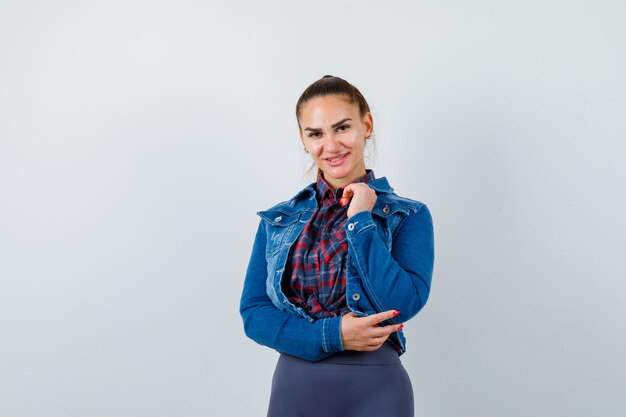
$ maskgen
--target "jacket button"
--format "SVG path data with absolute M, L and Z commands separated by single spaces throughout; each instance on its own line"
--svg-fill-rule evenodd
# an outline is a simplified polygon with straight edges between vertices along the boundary
M 282 220 L 282 216 L 278 216 L 273 220 L 276 222 L 280 222 Z
M 349 228 L 347 229 L 351 231 L 353 230 L 355 226 L 354 223 L 349 223 L 347 227 Z
M 386 215 L 387 214 L 390 212 L 390 208 L 389 205 L 385 205 L 384 209 L 383 207 L 383 211 Z
M 358 301 L 360 299 L 360 295 L 359 293 L 355 293 L 352 295 L 352 299 L 356 301 Z

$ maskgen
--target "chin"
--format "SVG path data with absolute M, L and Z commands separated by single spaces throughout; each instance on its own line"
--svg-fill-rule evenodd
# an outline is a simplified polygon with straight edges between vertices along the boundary
M 353 167 L 335 167 L 327 166 L 325 170 L 326 172 L 333 173 L 339 175 L 341 174 L 343 176 L 348 175 L 353 169 Z

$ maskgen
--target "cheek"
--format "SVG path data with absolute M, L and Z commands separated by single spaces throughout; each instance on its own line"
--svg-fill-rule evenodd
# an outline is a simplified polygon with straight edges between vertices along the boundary
M 319 153 L 320 152 L 322 147 L 321 143 L 317 143 L 317 142 L 309 145 L 309 147 L 311 154 L 315 155 Z
M 349 137 L 353 144 L 354 146 L 358 141 L 360 137 L 362 140 L 365 136 L 364 132 L 360 129 L 358 128 L 357 128 L 350 130 Z
M 363 147 L 364 145 L 364 136 L 360 133 L 355 131 L 355 135 L 351 135 L 350 141 L 350 145 L 353 149 L 357 149 Z

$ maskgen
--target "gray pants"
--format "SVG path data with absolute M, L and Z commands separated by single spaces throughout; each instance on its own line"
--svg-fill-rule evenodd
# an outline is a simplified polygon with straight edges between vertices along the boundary
M 386 342 L 377 351 L 348 351 L 340 352 L 320 361 L 308 361 L 283 353 L 279 356 L 272 380 L 271 394 L 267 417 L 414 417 L 414 399 L 410 379 L 393 346 Z

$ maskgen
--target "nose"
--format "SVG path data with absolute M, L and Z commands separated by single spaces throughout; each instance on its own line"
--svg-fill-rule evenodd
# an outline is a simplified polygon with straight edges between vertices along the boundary
M 336 153 L 340 148 L 340 142 L 337 137 L 337 136 L 333 134 L 329 134 L 327 137 L 327 141 L 325 145 L 326 149 L 329 153 Z

